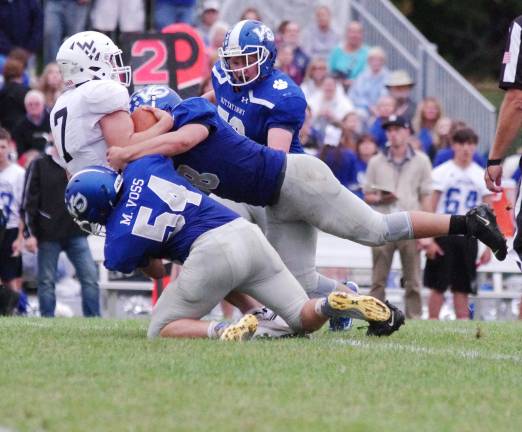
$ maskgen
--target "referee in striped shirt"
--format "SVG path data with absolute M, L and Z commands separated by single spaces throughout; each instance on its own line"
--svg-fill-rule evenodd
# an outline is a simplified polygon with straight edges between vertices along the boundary
M 512 21 L 508 32 L 505 51 L 502 60 L 499 87 L 506 91 L 500 110 L 494 143 L 490 151 L 485 174 L 485 183 L 489 190 L 496 192 L 501 192 L 502 160 L 507 150 L 522 129 L 522 15 Z M 518 267 L 522 270 L 522 226 L 521 195 L 519 191 L 514 209 L 516 217 L 516 228 L 513 246 Z M 520 304 L 519 318 L 522 319 L 522 300 Z M 522 158 L 518 165 L 522 168 Z

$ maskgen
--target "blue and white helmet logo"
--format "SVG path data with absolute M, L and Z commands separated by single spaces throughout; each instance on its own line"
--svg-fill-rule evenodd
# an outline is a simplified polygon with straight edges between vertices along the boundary
M 86 211 L 88 204 L 87 198 L 82 194 L 78 192 L 78 193 L 71 195 L 67 204 L 68 211 L 72 216 L 76 218 L 80 218 L 82 214 Z

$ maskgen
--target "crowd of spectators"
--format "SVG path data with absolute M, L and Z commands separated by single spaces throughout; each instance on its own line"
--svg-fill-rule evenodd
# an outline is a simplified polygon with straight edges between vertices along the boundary
M 431 96 L 415 102 L 413 95 L 415 81 L 406 70 L 388 70 L 387 54 L 381 47 L 368 45 L 361 22 L 349 22 L 344 29 L 333 28 L 329 7 L 322 5 L 315 9 L 315 19 L 303 29 L 297 21 L 283 20 L 277 28 L 276 37 L 278 52 L 276 66 L 300 85 L 308 103 L 307 114 L 300 136 L 306 151 L 324 160 L 343 184 L 363 199 L 366 188 L 365 172 L 370 160 L 387 149 L 390 141 L 382 125 L 392 115 L 401 116 L 408 124 L 407 146 L 412 150 L 425 153 L 434 167 L 452 158 L 451 135 L 465 125 L 457 119 L 447 117 L 439 100 Z M 79 31 L 91 29 L 106 33 L 116 41 L 124 33 L 150 30 L 147 26 L 147 9 L 145 0 L 47 0 L 43 9 L 39 0 L 30 0 L 23 2 L 0 2 L 0 126 L 10 133 L 10 157 L 26 169 L 35 157 L 45 155 L 52 144 L 48 115 L 64 85 L 57 64 L 53 61 L 64 38 Z M 212 0 L 156 0 L 151 15 L 152 30 L 159 31 L 164 27 L 177 22 L 189 23 L 198 30 L 206 46 L 208 66 L 206 73 L 210 76 L 212 66 L 218 58 L 217 53 L 230 26 L 220 14 L 220 2 Z M 254 8 L 246 8 L 240 18 L 263 20 L 260 12 Z M 210 82 L 207 76 L 201 86 L 202 94 L 209 89 Z M 484 167 L 484 157 L 476 152 L 474 160 Z M 43 59 L 43 72 L 37 77 L 35 64 L 41 64 Z M 419 312 L 416 306 L 410 316 L 417 316 Z

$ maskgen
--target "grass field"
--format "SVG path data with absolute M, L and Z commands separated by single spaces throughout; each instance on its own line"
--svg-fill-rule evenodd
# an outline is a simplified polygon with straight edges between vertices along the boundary
M 0 431 L 35 431 L 368 431 L 519 431 L 522 424 L 522 323 L 428 322 L 410 322 L 398 333 L 388 338 L 367 338 L 361 328 L 342 334 L 324 331 L 310 339 L 247 342 L 240 344 L 203 340 L 174 341 L 166 340 L 147 341 L 145 337 L 147 321 L 79 319 L 0 318 Z

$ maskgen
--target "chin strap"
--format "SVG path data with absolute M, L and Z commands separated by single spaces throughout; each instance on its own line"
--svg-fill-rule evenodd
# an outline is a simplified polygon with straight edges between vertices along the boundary
M 90 234 L 101 237 L 106 237 L 106 233 L 105 226 L 98 223 L 93 223 L 86 221 L 82 221 L 78 219 L 75 218 L 74 220 L 76 224 L 80 227 L 81 230 Z

